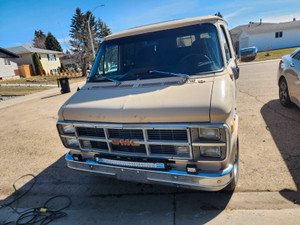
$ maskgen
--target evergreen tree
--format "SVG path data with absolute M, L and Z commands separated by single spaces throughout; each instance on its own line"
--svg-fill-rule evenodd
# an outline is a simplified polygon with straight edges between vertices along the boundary
M 99 17 L 97 22 L 98 22 L 97 26 L 98 25 L 97 29 L 98 27 L 98 37 L 100 41 L 100 43 L 102 42 L 102 38 L 103 38 L 111 34 L 112 33 L 110 29 L 105 22 L 102 21 L 100 17 Z
M 65 65 L 62 61 L 61 64 L 60 71 L 62 72 L 66 72 L 66 70 L 67 70 Z
M 46 49 L 56 51 L 62 52 L 63 51 L 61 46 L 55 37 L 49 32 L 46 38 L 45 43 Z
M 35 30 L 34 36 L 35 36 L 33 40 L 33 47 L 37 48 L 46 49 L 45 45 L 46 35 L 42 32 L 44 31 L 38 30 L 40 31 Z
M 43 75 L 43 71 L 44 71 L 43 67 L 37 53 L 34 53 L 32 56 L 33 62 L 35 69 L 35 73 L 38 75 Z

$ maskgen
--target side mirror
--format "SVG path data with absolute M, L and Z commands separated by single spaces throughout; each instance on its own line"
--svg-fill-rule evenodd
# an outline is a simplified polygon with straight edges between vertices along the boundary
M 233 74 L 236 81 L 239 77 L 239 67 L 237 66 L 233 66 L 235 67 L 232 67 Z

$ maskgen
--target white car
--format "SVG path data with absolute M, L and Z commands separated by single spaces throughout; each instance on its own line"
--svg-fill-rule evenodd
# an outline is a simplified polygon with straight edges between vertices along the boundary
M 300 106 L 300 47 L 293 52 L 289 55 L 287 55 L 283 56 L 279 64 L 279 67 L 277 76 L 279 88 L 279 96 L 280 102 L 283 106 L 287 107 L 292 105 L 292 103 L 296 104 L 299 108 Z

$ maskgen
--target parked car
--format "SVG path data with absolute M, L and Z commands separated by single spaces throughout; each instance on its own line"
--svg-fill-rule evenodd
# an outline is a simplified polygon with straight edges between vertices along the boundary
M 255 47 L 248 47 L 250 48 L 246 48 L 240 49 L 240 57 L 241 61 L 251 61 L 255 59 L 257 55 L 257 48 Z
M 287 55 L 283 56 L 279 64 L 278 72 L 277 76 L 279 88 L 279 95 L 280 103 L 284 106 L 291 106 L 292 104 L 293 103 L 300 107 L 300 47 L 293 52 L 289 55 Z
M 236 109 L 236 82 L 239 72 L 226 20 L 215 16 L 207 16 L 171 21 L 134 28 L 107 36 L 102 43 L 86 84 L 60 108 L 57 126 L 62 142 L 70 151 L 66 156 L 67 166 L 73 169 L 104 175 L 124 180 L 149 183 L 155 183 L 209 191 L 217 191 L 226 187 L 233 191 L 238 179 L 238 159 L 239 155 L 238 138 L 238 117 Z

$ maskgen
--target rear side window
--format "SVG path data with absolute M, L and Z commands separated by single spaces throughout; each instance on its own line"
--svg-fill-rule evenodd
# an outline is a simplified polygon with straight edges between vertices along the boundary
M 230 50 L 229 45 L 228 39 L 224 28 L 225 27 L 221 26 L 221 31 L 222 39 L 224 47 L 225 54 L 226 58 L 226 61 L 229 62 L 232 57 Z
M 294 59 L 299 60 L 300 60 L 300 49 L 297 53 L 292 56 Z

